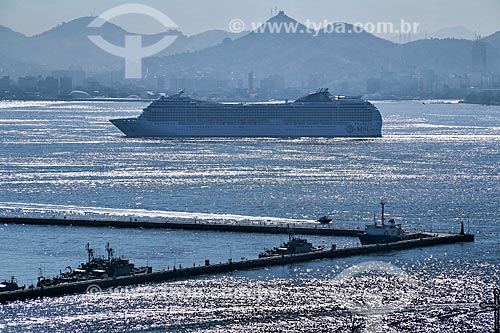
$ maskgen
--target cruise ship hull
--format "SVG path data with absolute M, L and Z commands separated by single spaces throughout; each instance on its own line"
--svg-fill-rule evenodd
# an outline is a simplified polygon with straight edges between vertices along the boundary
M 297 99 L 293 102 L 275 103 L 221 103 L 194 99 L 182 96 L 183 91 L 171 96 L 163 96 L 153 102 L 136 118 L 113 119 L 110 121 L 127 136 L 132 137 L 364 137 L 381 137 L 382 119 L 380 113 L 375 106 L 359 97 L 332 96 L 325 87 L 315 92 Z
M 296 126 L 280 124 L 240 125 L 191 124 L 187 125 L 171 122 L 151 122 L 147 120 L 139 118 L 110 119 L 110 121 L 128 137 L 358 137 L 362 138 L 371 137 L 381 137 L 381 123 L 368 124 L 365 122 L 340 124 L 324 126 L 320 125 L 312 125 Z

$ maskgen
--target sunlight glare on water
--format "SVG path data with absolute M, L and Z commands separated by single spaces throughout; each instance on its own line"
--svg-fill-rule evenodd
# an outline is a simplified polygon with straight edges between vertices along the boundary
M 90 295 L 76 295 L 0 305 L 0 332 L 139 332 L 185 332 L 348 331 L 353 323 L 362 325 L 365 331 L 404 332 L 480 332 L 492 329 L 493 313 L 480 311 L 479 302 L 492 300 L 494 287 L 500 284 L 499 218 L 500 214 L 500 107 L 459 104 L 423 104 L 419 102 L 377 102 L 384 119 L 383 139 L 289 138 L 127 139 L 107 120 L 135 116 L 148 104 L 136 102 L 35 102 L 1 101 L 0 106 L 0 210 L 3 215 L 28 216 L 80 216 L 126 219 L 133 215 L 155 220 L 224 220 L 231 223 L 260 221 L 310 223 L 321 215 L 331 214 L 334 226 L 356 228 L 372 221 L 382 197 L 387 203 L 387 213 L 406 228 L 458 232 L 462 221 L 476 236 L 476 242 L 333 260 L 326 260 L 164 283 L 136 286 Z M 106 241 L 137 265 L 151 264 L 154 269 L 201 264 L 206 259 L 216 262 L 256 257 L 263 249 L 278 246 L 287 236 L 275 235 L 159 230 L 140 230 L 4 225 L 0 226 L 0 280 L 15 274 L 21 284 L 34 284 L 40 266 L 46 275 L 54 275 L 69 264 L 75 267 L 85 259 L 85 243 L 89 242 L 103 255 Z M 340 281 L 336 277 L 351 266 L 373 261 L 391 263 L 415 282 L 371 272 Z M 306 237 L 316 245 L 355 246 L 358 241 L 351 237 Z M 394 295 L 410 295 L 402 305 Z

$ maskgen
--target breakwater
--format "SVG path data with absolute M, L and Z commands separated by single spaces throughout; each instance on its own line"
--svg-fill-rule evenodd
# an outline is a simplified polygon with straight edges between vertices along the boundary
M 364 232 L 358 229 L 335 228 L 330 225 L 301 226 L 294 223 L 280 223 L 266 224 L 264 221 L 259 224 L 255 223 L 220 223 L 204 221 L 182 222 L 163 222 L 141 221 L 135 219 L 123 220 L 70 218 L 45 218 L 23 217 L 0 217 L 0 224 L 48 225 L 89 227 L 139 228 L 158 229 L 170 229 L 193 230 L 259 233 L 289 234 L 290 230 L 297 234 L 308 235 L 343 236 L 347 236 L 356 237 Z
M 417 239 L 407 240 L 384 244 L 377 244 L 337 249 L 333 248 L 309 253 L 289 255 L 214 264 L 207 262 L 202 266 L 178 268 L 137 275 L 95 280 L 90 280 L 47 287 L 27 289 L 0 293 L 0 302 L 16 301 L 44 297 L 52 297 L 70 294 L 84 293 L 93 287 L 97 286 L 101 289 L 155 282 L 161 282 L 180 279 L 187 279 L 203 275 L 222 274 L 235 271 L 256 269 L 266 267 L 290 264 L 314 260 L 341 258 L 362 255 L 368 255 L 383 252 L 425 247 L 432 246 L 474 241 L 474 235 L 468 234 L 437 234 L 437 236 Z

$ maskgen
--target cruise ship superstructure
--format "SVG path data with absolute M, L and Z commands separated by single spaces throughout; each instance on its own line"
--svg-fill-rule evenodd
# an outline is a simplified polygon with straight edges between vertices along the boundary
M 126 118 L 109 120 L 127 136 L 132 137 L 377 137 L 381 136 L 382 119 L 380 113 L 373 104 L 358 97 L 332 96 L 325 87 L 292 102 L 244 103 L 222 103 L 198 100 L 183 96 L 183 90 L 177 94 L 160 98 L 154 101 L 144 109 L 142 114 L 136 118 Z

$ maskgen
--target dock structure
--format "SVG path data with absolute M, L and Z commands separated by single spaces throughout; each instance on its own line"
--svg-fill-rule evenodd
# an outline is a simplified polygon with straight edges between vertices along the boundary
M 71 283 L 66 283 L 49 287 L 19 290 L 0 293 L 0 302 L 16 301 L 44 297 L 51 297 L 88 292 L 90 290 L 96 290 L 155 282 L 162 282 L 181 279 L 188 279 L 203 275 L 222 274 L 235 271 L 249 270 L 272 266 L 285 265 L 313 260 L 342 258 L 360 255 L 369 255 L 384 252 L 456 243 L 474 241 L 474 235 L 468 234 L 447 234 L 441 233 L 430 237 L 387 243 L 344 248 L 340 249 L 333 248 L 308 253 L 277 256 L 257 259 L 211 264 L 207 260 L 204 266 L 198 266 L 186 268 L 178 268 L 137 275 L 95 280 L 89 280 Z
M 287 234 L 291 231 L 296 234 L 309 235 L 340 236 L 345 236 L 356 237 L 364 232 L 359 229 L 335 228 L 330 225 L 326 226 L 318 224 L 313 226 L 301 226 L 300 223 L 292 223 L 282 222 L 273 224 L 262 222 L 260 224 L 254 223 L 221 223 L 205 221 L 181 222 L 175 222 L 165 221 L 161 222 L 147 221 L 138 221 L 137 219 L 123 220 L 71 218 L 46 218 L 24 217 L 0 217 L 0 224 L 50 225 L 65 226 L 94 227 L 133 228 L 156 229 L 169 229 L 192 230 L 255 233 Z

